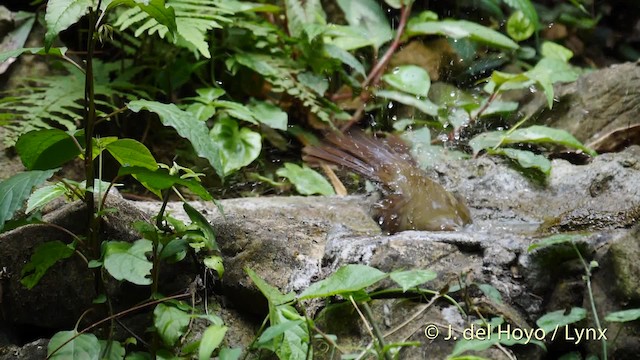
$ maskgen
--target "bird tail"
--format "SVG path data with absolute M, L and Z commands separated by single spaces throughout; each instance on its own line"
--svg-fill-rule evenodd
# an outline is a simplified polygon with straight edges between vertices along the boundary
M 337 133 L 328 133 L 322 145 L 306 146 L 303 150 L 303 159 L 311 164 L 324 162 L 345 167 L 374 181 L 386 183 L 395 175 L 389 173 L 390 168 L 395 168 L 399 165 L 410 162 L 408 153 L 403 155 L 402 147 L 406 150 L 406 146 L 398 139 L 389 140 L 387 141 L 367 135 L 361 131 L 353 131 L 345 134 Z

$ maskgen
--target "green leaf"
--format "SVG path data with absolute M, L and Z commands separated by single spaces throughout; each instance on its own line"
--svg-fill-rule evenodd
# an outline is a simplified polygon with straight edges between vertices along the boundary
M 104 253 L 104 268 L 116 279 L 121 281 L 125 280 L 138 285 L 149 285 L 153 282 L 150 277 L 153 264 L 147 258 L 145 254 L 153 250 L 152 242 L 146 239 L 140 239 L 132 243 L 117 241 L 110 241 L 106 243 Z
M 120 342 L 116 341 L 112 341 L 109 346 L 109 341 L 104 340 L 100 340 L 101 354 L 105 354 L 101 360 L 121 360 L 125 358 L 126 352 L 125 348 L 121 344 Z
M 275 129 L 286 131 L 288 124 L 288 114 L 279 107 L 269 102 L 252 99 L 248 107 L 253 113 L 254 118 L 261 123 Z
M 210 325 L 203 333 L 200 341 L 200 345 L 198 353 L 199 360 L 206 360 L 210 359 L 212 354 L 219 346 L 224 338 L 228 328 L 226 326 L 218 325 Z
M 337 46 L 330 44 L 325 44 L 324 47 L 326 54 L 330 57 L 338 60 L 352 68 L 357 73 L 361 75 L 365 75 L 365 69 L 361 62 L 357 58 L 347 51 Z
M 304 323 L 304 321 L 300 319 L 296 320 L 288 320 L 280 323 L 276 325 L 271 326 L 262 333 L 258 339 L 258 343 L 262 344 L 266 343 L 279 336 L 282 335 L 289 330 L 300 325 Z
M 537 13 L 533 5 L 530 0 L 504 0 L 502 1 L 512 8 L 518 10 L 523 13 L 523 14 L 531 23 L 535 30 L 537 30 L 539 23 L 539 18 Z
M 54 48 L 49 48 L 48 50 L 43 47 L 36 48 L 21 48 L 13 50 L 1 52 L 0 55 L 0 63 L 4 62 L 10 58 L 14 58 L 19 56 L 24 53 L 43 55 L 50 55 L 54 56 L 61 57 L 66 53 L 67 49 L 66 47 Z
M 202 232 L 206 240 L 205 246 L 210 250 L 219 251 L 219 247 L 216 241 L 216 237 L 215 232 L 213 228 L 206 218 L 198 211 L 186 202 L 183 203 L 183 208 L 191 220 Z
M 177 131 L 179 135 L 189 140 L 194 148 L 197 155 L 208 160 L 216 172 L 220 177 L 224 177 L 225 174 L 220 155 L 221 151 L 220 147 L 208 136 L 209 131 L 205 123 L 193 117 L 191 113 L 181 110 L 174 104 L 165 104 L 157 102 L 144 100 L 131 101 L 128 105 L 129 109 L 135 112 L 145 109 L 158 114 L 163 125 L 172 127 Z
M 47 346 L 48 352 L 47 350 L 48 359 L 55 360 L 98 360 L 100 355 L 101 346 L 96 336 L 92 334 L 84 334 L 78 335 L 77 331 L 73 330 L 71 331 L 62 331 L 58 332 L 52 337 Z M 59 350 L 54 353 L 51 353 L 60 347 L 63 346 Z M 69 340 L 73 338 L 70 342 Z M 66 344 L 62 346 L 65 342 Z
M 554 99 L 554 93 L 553 84 L 557 82 L 573 82 L 581 75 L 565 61 L 557 58 L 544 57 L 536 64 L 534 68 L 524 73 L 528 78 L 536 82 L 543 90 L 547 99 L 549 108 L 552 108 Z
M 178 176 L 167 173 L 165 169 L 159 169 L 152 171 L 146 168 L 138 167 L 121 167 L 118 172 L 118 176 L 130 175 L 134 175 L 136 179 L 148 189 L 155 193 L 157 196 L 161 197 L 159 191 L 164 190 L 176 185 L 184 186 L 204 200 L 208 201 L 213 199 L 211 195 L 195 178 L 183 179 Z
M 229 348 L 225 347 L 220 350 L 218 357 L 219 360 L 239 360 L 242 353 L 242 349 L 240 348 Z
M 431 83 L 429 75 L 426 70 L 418 66 L 412 65 L 404 65 L 396 68 L 390 73 L 383 76 L 382 79 L 387 83 L 398 90 L 418 96 L 423 97 L 427 97 Z
M 22 206 L 24 202 L 29 196 L 33 187 L 40 185 L 54 174 L 56 169 L 52 170 L 40 171 L 39 170 L 29 171 L 17 174 L 0 182 L 0 231 L 4 226 L 5 222 L 11 219 L 16 211 Z
M 547 333 L 548 333 L 559 327 L 561 327 L 573 323 L 577 322 L 585 318 L 587 313 L 585 309 L 576 307 L 573 307 L 568 314 L 565 314 L 565 310 L 560 310 L 548 313 L 539 318 L 536 322 L 537 326 L 542 329 Z
M 224 274 L 224 267 L 223 260 L 221 256 L 209 256 L 203 259 L 203 264 L 208 268 L 213 270 L 217 272 L 219 278 L 222 278 Z
M 503 300 L 501 295 L 499 291 L 494 287 L 488 284 L 477 284 L 478 288 L 481 290 L 484 295 L 498 303 L 503 303 Z
M 453 350 L 450 355 L 452 357 L 457 356 L 465 352 L 470 351 L 482 351 L 488 349 L 499 342 L 499 336 L 493 336 L 486 339 L 461 339 L 457 341 L 455 345 Z
M 337 0 L 337 3 L 344 13 L 348 23 L 359 32 L 363 38 L 368 39 L 375 48 L 379 48 L 384 44 L 393 38 L 393 32 L 383 11 L 378 3 L 373 0 Z
M 323 10 L 322 5 L 319 0 L 307 0 L 303 1 L 299 0 L 285 0 L 285 10 L 288 21 L 287 22 L 289 32 L 293 37 L 300 38 L 310 24 L 323 24 L 325 21 L 326 15 Z
M 605 320 L 611 322 L 625 322 L 634 321 L 640 318 L 640 309 L 631 309 L 614 312 L 610 313 L 606 315 Z
M 107 9 L 113 8 L 120 5 L 126 5 L 130 7 L 138 6 L 141 10 L 158 22 L 158 23 L 167 27 L 171 33 L 175 35 L 178 31 L 176 21 L 176 17 L 174 8 L 165 3 L 165 0 L 111 0 L 108 5 Z
M 262 147 L 262 140 L 260 134 L 245 127 L 239 128 L 238 122 L 228 117 L 219 117 L 210 133 L 211 140 L 220 146 L 220 160 L 222 164 L 224 174 L 229 174 L 253 162 L 260 154 Z
M 153 171 L 157 169 L 158 165 L 155 159 L 147 147 L 138 141 L 131 139 L 119 139 L 106 145 L 106 150 L 123 166 L 136 166 L 148 169 Z
M 276 305 L 287 303 L 295 299 L 295 293 L 291 292 L 287 294 L 283 294 L 276 288 L 272 286 L 265 281 L 256 274 L 253 270 L 249 268 L 245 268 L 245 271 L 254 283 L 271 304 Z
M 551 173 L 551 163 L 545 156 L 534 153 L 530 151 L 507 148 L 500 148 L 495 150 L 489 149 L 487 153 L 505 156 L 517 162 L 523 168 L 532 168 L 542 172 L 546 177 Z
M 327 278 L 310 286 L 298 296 L 300 300 L 310 298 L 324 297 L 347 294 L 361 291 L 383 279 L 389 275 L 377 269 L 365 265 L 351 264 L 342 267 L 333 274 Z
M 430 21 L 424 22 L 410 21 L 407 27 L 407 33 L 409 36 L 420 35 L 442 35 L 457 39 L 466 38 L 492 46 L 514 50 L 518 48 L 518 44 L 506 36 L 496 31 L 476 23 L 464 20 L 443 20 L 441 21 Z
M 379 90 L 375 92 L 375 95 L 381 97 L 401 103 L 410 106 L 414 107 L 418 110 L 428 115 L 434 116 L 438 116 L 438 106 L 433 103 L 428 99 L 424 99 L 416 98 L 416 96 L 409 95 L 396 91 Z
M 594 151 L 584 146 L 572 135 L 564 130 L 551 128 L 545 126 L 536 125 L 525 128 L 521 128 L 511 131 L 502 131 L 486 132 L 479 135 L 470 140 L 469 144 L 476 155 L 481 150 L 493 148 L 498 146 L 519 143 L 532 143 L 561 145 L 583 151 L 592 156 L 598 155 Z
M 49 0 L 46 7 L 45 20 L 47 31 L 45 35 L 44 43 L 47 50 L 51 47 L 53 41 L 59 33 L 79 21 L 81 17 L 88 13 L 90 8 L 96 7 L 98 1 L 92 0 Z
M 543 238 L 530 245 L 527 250 L 529 252 L 538 249 L 559 244 L 572 243 L 585 236 L 584 234 L 557 234 L 547 237 Z
M 52 201 L 64 195 L 67 191 L 65 185 L 61 183 L 56 184 L 42 187 L 33 192 L 28 199 L 26 213 L 28 214 L 34 211 L 34 210 L 41 209 Z
M 303 164 L 302 168 L 301 166 L 291 163 L 285 163 L 283 167 L 277 170 L 275 174 L 286 178 L 295 185 L 297 192 L 303 195 L 321 194 L 322 195 L 334 195 L 335 193 L 332 186 L 330 184 L 324 177 L 314 170 Z
M 78 156 L 81 152 L 71 135 L 59 129 L 47 129 L 31 131 L 20 136 L 16 144 L 16 150 L 26 168 L 30 170 L 46 170 L 56 168 L 73 159 Z
M 186 312 L 175 307 L 166 305 L 161 303 L 157 305 L 153 312 L 154 318 L 154 323 L 157 333 L 166 345 L 172 347 L 185 332 L 190 321 L 190 315 Z
M 518 10 L 512 14 L 509 18 L 507 22 L 507 32 L 511 38 L 517 41 L 522 41 L 527 39 L 532 36 L 535 30 L 535 25 L 529 18 L 525 16 L 523 12 Z
M 437 277 L 437 273 L 431 270 L 425 270 L 418 269 L 414 270 L 394 272 L 390 273 L 390 278 L 403 288 L 403 292 L 416 287 L 434 279 Z
M 74 248 L 60 241 L 53 241 L 43 243 L 37 246 L 28 263 L 23 268 L 21 274 L 22 277 L 21 282 L 26 288 L 31 289 L 36 285 L 49 268 L 59 261 L 70 257 L 74 252 Z
M 574 55 L 572 51 L 563 46 L 550 41 L 545 41 L 541 46 L 541 54 L 545 57 L 550 58 L 554 58 L 560 60 L 564 62 L 568 62 Z

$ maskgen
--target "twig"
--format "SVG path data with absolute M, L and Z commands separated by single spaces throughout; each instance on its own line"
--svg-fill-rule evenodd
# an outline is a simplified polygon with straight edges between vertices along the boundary
M 376 86 L 381 78 L 383 71 L 386 67 L 399 46 L 402 40 L 408 19 L 411 12 L 412 4 L 403 4 L 401 7 L 401 13 L 399 23 L 395 37 L 385 53 L 376 64 L 367 77 L 361 85 L 363 91 L 359 98 L 364 102 L 371 95 L 367 89 L 370 86 Z M 364 113 L 364 106 L 359 108 L 345 125 L 341 127 L 341 131 L 345 132 L 352 126 L 360 121 Z

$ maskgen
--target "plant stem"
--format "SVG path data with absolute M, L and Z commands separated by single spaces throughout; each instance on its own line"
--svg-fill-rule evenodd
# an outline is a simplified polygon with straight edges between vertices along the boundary
M 365 316 L 368 320 L 372 328 L 373 333 L 377 339 L 380 350 L 383 352 L 385 360 L 393 360 L 391 354 L 385 350 L 386 346 L 386 343 L 384 339 L 384 335 L 381 331 L 377 324 L 374 320 L 373 314 L 369 305 L 365 301 L 361 304 Z
M 86 189 L 93 191 L 94 183 L 93 142 L 92 143 L 96 116 L 93 67 L 93 58 L 95 47 L 95 40 L 94 35 L 97 24 L 97 16 L 96 11 L 92 7 L 89 11 L 89 28 L 87 44 L 87 54 L 85 74 L 85 94 L 84 98 L 85 104 L 85 150 L 84 157 Z M 95 200 L 92 192 L 89 196 L 85 196 L 85 203 L 86 207 L 88 228 L 87 241 L 89 249 L 89 253 L 92 258 L 99 258 L 99 247 L 97 235 L 99 231 L 95 213 Z

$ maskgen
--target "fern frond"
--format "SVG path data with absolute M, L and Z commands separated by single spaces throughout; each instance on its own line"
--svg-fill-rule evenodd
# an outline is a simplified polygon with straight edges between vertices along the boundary
M 217 28 L 222 28 L 222 23 L 229 23 L 233 20 L 228 16 L 234 14 L 221 4 L 222 0 L 167 0 L 166 4 L 174 8 L 176 16 L 177 38 L 170 40 L 179 45 L 198 52 L 207 59 L 211 57 L 206 35 L 208 31 Z M 151 35 L 155 34 L 164 39 L 168 34 L 168 28 L 150 17 L 138 7 L 134 7 L 123 12 L 118 18 L 114 25 L 122 30 L 134 27 L 136 37 L 144 33 Z
M 77 68 L 67 63 L 62 63 L 67 74 L 52 75 L 40 78 L 26 78 L 24 85 L 6 92 L 0 103 L 0 114 L 1 124 L 9 130 L 4 139 L 5 145 L 12 146 L 20 135 L 32 130 L 51 128 L 60 128 L 70 131 L 76 130 L 82 121 L 84 108 L 85 74 Z M 130 78 L 139 70 L 134 68 L 120 73 L 120 63 L 103 63 L 99 61 L 94 61 L 96 103 L 98 104 L 97 115 L 102 116 L 118 107 L 113 104 L 115 98 L 131 99 L 149 96 L 141 90 L 134 90 L 134 85 L 129 82 Z M 109 78 L 112 74 L 117 74 L 113 79 Z
M 323 96 L 304 84 L 298 80 L 298 75 L 304 71 L 296 62 L 290 59 L 271 55 L 246 53 L 239 53 L 234 56 L 232 61 L 227 63 L 233 67 L 233 59 L 239 64 L 249 68 L 263 76 L 273 87 L 271 91 L 278 92 L 285 92 L 297 99 L 307 108 L 319 118 L 324 121 L 329 121 L 331 114 L 337 112 L 337 107 L 331 105 Z

